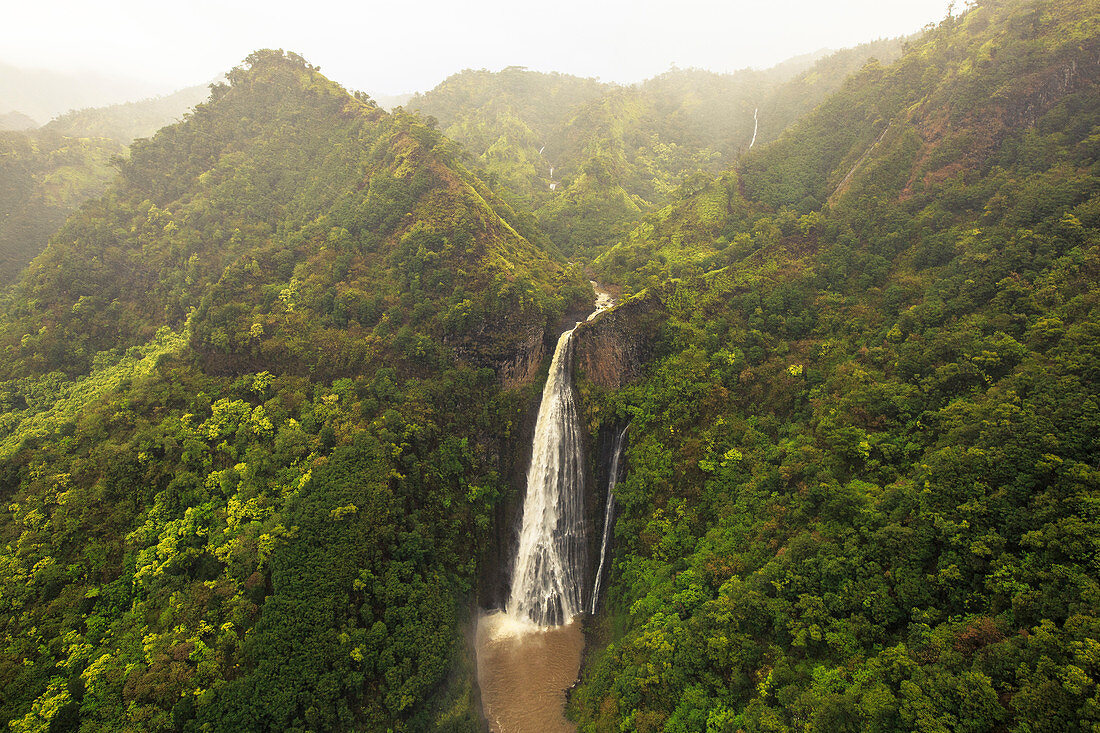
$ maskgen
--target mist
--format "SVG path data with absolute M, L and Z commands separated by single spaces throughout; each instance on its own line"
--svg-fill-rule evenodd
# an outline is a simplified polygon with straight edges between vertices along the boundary
M 23 67 L 124 78 L 143 90 L 163 93 L 212 79 L 238 63 L 250 52 L 262 47 L 294 49 L 344 85 L 378 95 L 425 91 L 461 68 L 498 69 L 513 65 L 628 83 L 649 77 L 675 66 L 727 71 L 748 67 L 764 68 L 795 55 L 827 48 L 841 48 L 876 38 L 906 35 L 943 18 L 948 11 L 948 0 L 814 2 L 810 0 L 781 0 L 772 3 L 648 0 L 641 1 L 525 3 L 486 0 L 473 4 L 432 0 L 409 6 L 371 1 L 353 5 L 326 0 L 305 4 L 286 1 L 226 3 L 206 0 L 164 5 L 127 0 L 109 4 L 56 0 L 8 7 L 0 34 L 0 62 Z

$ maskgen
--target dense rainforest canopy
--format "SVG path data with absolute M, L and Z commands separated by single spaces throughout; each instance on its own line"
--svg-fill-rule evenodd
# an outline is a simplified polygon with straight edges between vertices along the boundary
M 118 142 L 104 139 L 64 136 L 57 133 L 38 131 L 0 132 L 0 285 L 10 285 L 31 260 L 42 251 L 46 242 L 84 201 L 103 194 L 116 172 L 111 162 L 126 151 Z
M 1100 545 L 1100 234 L 1099 4 L 989 2 L 930 31 L 893 65 L 868 64 L 823 105 L 718 180 L 692 188 L 596 260 L 597 272 L 639 294 L 621 308 L 664 312 L 658 357 L 641 380 L 615 392 L 587 383 L 590 422 L 630 423 L 629 472 L 616 491 L 623 510 L 615 531 L 620 547 L 608 613 L 595 621 L 602 642 L 571 702 L 581 730 L 786 730 L 1089 731 L 1100 722 Z
M 352 96 L 294 55 L 259 51 L 185 121 L 135 145 L 107 194 L 75 215 L 22 276 L 3 323 L 2 525 L 0 717 L 16 729 L 192 729 L 473 728 L 478 719 L 461 631 L 495 497 L 506 488 L 499 475 L 501 447 L 526 408 L 527 391 L 501 392 L 497 371 L 522 333 L 551 331 L 570 304 L 591 299 L 588 283 L 520 234 L 526 227 L 505 204 L 455 161 L 454 145 L 411 116 L 386 114 L 366 98 Z
M 469 631 L 493 537 L 508 532 L 502 510 L 522 489 L 522 441 L 556 335 L 592 302 L 591 275 L 620 292 L 620 306 L 577 331 L 578 351 L 609 343 L 640 360 L 621 374 L 577 366 L 576 385 L 592 465 L 605 438 L 630 424 L 606 601 L 588 622 L 589 651 L 568 711 L 582 731 L 1087 731 L 1100 721 L 1100 1 L 981 0 L 916 37 L 731 75 L 678 69 L 632 88 L 522 69 L 461 73 L 391 113 L 328 80 L 297 54 L 257 51 L 188 116 L 118 155 L 117 142 L 58 129 L 0 138 L 18 154 L 0 156 L 0 242 L 50 241 L 0 303 L 0 724 L 15 731 L 482 730 Z M 70 206 L 77 178 L 96 181 L 77 212 L 27 235 L 35 206 Z
M 0 115 L 0 285 L 10 285 L 78 207 L 87 200 L 101 196 L 117 172 L 115 161 L 128 153 L 126 146 L 136 139 L 150 136 L 163 126 L 179 119 L 192 107 L 205 98 L 206 87 L 193 87 L 165 97 L 104 107 L 74 110 L 53 120 L 41 128 L 33 120 L 17 112 Z
M 589 258 L 627 232 L 644 212 L 667 202 L 686 176 L 704 171 L 713 175 L 725 168 L 754 142 L 769 142 L 797 118 L 814 107 L 871 57 L 890 62 L 901 52 L 901 39 L 874 42 L 823 56 L 819 54 L 795 58 L 767 70 L 720 74 L 697 69 L 675 69 L 636 85 L 625 87 L 565 75 L 540 73 L 513 66 L 498 73 L 468 70 L 453 76 L 428 93 L 415 96 L 406 106 L 437 119 L 445 135 L 462 145 L 486 180 L 519 206 L 533 211 L 541 229 L 564 254 Z

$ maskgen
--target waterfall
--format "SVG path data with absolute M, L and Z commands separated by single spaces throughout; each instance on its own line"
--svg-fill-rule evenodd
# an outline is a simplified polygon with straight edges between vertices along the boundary
M 618 479 L 619 463 L 628 426 L 619 433 L 614 444 L 608 478 L 608 487 L 599 562 L 595 577 L 591 596 L 590 613 L 596 614 L 597 605 L 607 553 L 610 541 L 612 521 L 615 507 L 615 501 L 614 490 Z
M 751 149 L 755 143 L 757 135 L 758 127 L 758 108 L 754 108 L 754 130 L 751 142 L 750 141 L 749 149 Z
M 573 397 L 571 373 L 573 327 L 561 335 L 557 343 L 544 389 L 537 418 L 517 552 L 506 613 L 515 621 L 545 626 L 567 623 L 582 610 L 581 583 L 584 576 L 585 545 L 583 511 L 583 456 L 579 423 Z M 612 304 L 610 296 L 601 293 L 594 316 Z

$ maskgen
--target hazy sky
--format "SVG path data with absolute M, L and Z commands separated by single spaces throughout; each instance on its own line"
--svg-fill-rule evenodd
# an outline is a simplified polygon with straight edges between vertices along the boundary
M 571 0 L 532 2 L 497 0 L 405 0 L 336 2 L 332 0 L 175 0 L 42 0 L 27 2 L 0 0 L 4 15 L 0 28 L 0 60 L 17 66 L 89 71 L 147 79 L 168 90 L 206 81 L 237 64 L 253 49 L 271 47 L 297 51 L 343 85 L 376 94 L 426 90 L 461 68 L 501 68 L 512 64 L 630 83 L 666 70 L 672 65 L 727 71 L 749 66 L 766 67 L 791 56 L 827 47 L 839 48 L 878 38 L 910 33 L 945 16 L 949 0 L 606 0 Z

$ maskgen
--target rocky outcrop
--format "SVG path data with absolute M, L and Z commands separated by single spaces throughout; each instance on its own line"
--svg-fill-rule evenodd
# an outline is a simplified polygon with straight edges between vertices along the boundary
M 560 334 L 584 319 L 591 310 L 590 301 L 570 303 L 555 331 L 543 320 L 532 317 L 513 317 L 498 323 L 482 323 L 478 329 L 465 335 L 460 342 L 444 338 L 444 342 L 453 347 L 457 361 L 479 368 L 486 367 L 493 369 L 505 390 L 524 387 L 540 380 Z
M 478 329 L 459 340 L 444 338 L 444 342 L 452 347 L 457 361 L 478 368 L 491 368 L 505 390 L 525 386 L 536 381 L 549 353 L 547 326 L 546 321 L 529 318 L 513 318 L 504 323 L 482 323 Z
M 498 362 L 497 371 L 501 384 L 505 390 L 525 385 L 535 381 L 547 355 L 545 329 L 539 325 L 531 325 L 524 331 L 509 354 Z
M 477 592 L 479 608 L 487 611 L 503 609 L 507 600 L 526 490 L 526 475 L 531 460 L 532 446 L 539 405 L 539 394 L 532 389 L 528 406 L 513 433 L 498 443 L 499 473 L 509 490 L 495 504 L 492 521 L 494 530 L 479 559 L 479 572 Z
M 630 299 L 581 326 L 575 335 L 574 358 L 574 378 L 583 378 L 602 388 L 616 390 L 640 376 L 642 367 L 653 355 L 661 326 L 666 316 L 665 307 L 654 294 L 645 293 Z

